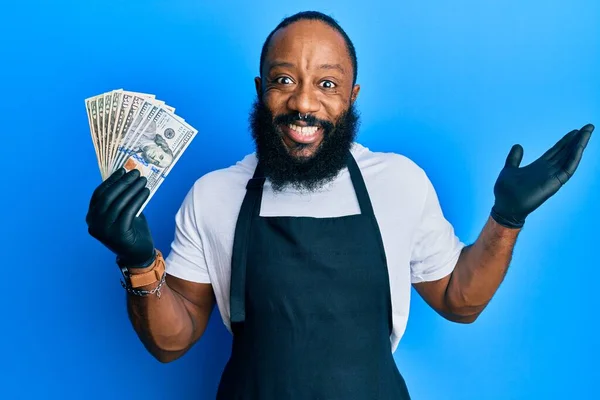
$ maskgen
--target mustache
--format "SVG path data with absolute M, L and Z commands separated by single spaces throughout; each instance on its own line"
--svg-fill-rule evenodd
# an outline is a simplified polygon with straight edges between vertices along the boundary
M 327 132 L 331 131 L 334 127 L 333 123 L 329 121 L 320 119 L 312 115 L 310 115 L 304 118 L 300 119 L 297 113 L 293 114 L 285 114 L 279 115 L 273 119 L 273 124 L 280 125 L 298 124 L 298 122 L 303 122 L 311 126 L 322 127 Z

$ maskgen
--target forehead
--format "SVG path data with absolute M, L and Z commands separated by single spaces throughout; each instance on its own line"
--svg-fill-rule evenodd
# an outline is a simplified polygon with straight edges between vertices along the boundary
M 270 41 L 265 60 L 265 67 L 267 71 L 272 62 L 290 62 L 301 68 L 309 68 L 314 65 L 321 64 L 342 64 L 349 75 L 351 75 L 352 65 L 345 40 L 339 32 L 322 21 L 314 20 L 300 20 L 275 32 Z

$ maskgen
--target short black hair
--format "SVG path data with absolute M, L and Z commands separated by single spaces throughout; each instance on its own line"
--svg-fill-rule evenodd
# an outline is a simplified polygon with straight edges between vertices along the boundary
M 323 22 L 341 34 L 345 41 L 349 55 L 351 59 L 353 70 L 353 87 L 356 83 L 357 77 L 357 58 L 355 48 L 351 40 L 335 19 L 328 15 L 317 11 L 304 11 L 295 14 L 284 19 L 273 29 L 267 37 L 263 45 L 260 60 L 259 73 L 262 78 L 262 68 L 268 49 L 269 43 L 273 35 L 280 29 L 284 28 L 293 23 L 302 20 L 317 20 Z

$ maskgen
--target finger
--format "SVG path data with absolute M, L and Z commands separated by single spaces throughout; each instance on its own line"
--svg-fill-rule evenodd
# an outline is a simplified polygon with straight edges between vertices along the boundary
M 558 142 L 542 155 L 542 158 L 552 162 L 557 158 L 564 149 L 568 149 L 570 146 L 574 137 L 577 135 L 578 130 L 572 130 L 561 138 Z
M 150 191 L 148 188 L 144 188 L 139 192 L 138 192 L 134 198 L 129 202 L 127 206 L 122 212 L 120 216 L 120 220 L 123 225 L 127 227 L 131 226 L 135 217 L 135 216 L 141 207 L 150 195 Z
M 122 168 L 120 168 L 112 174 L 94 190 L 90 200 L 89 208 L 93 207 L 97 201 L 99 197 L 101 197 L 103 192 L 116 182 L 125 174 L 125 170 Z
M 567 144 L 557 153 L 552 157 L 549 161 L 556 164 L 562 168 L 566 159 L 571 156 L 574 150 L 579 144 L 579 140 L 582 134 L 583 136 L 590 134 L 594 130 L 594 126 L 591 124 L 585 124 L 580 130 L 576 130 Z
M 128 205 L 129 202 L 146 186 L 147 180 L 145 177 L 140 177 L 134 182 L 114 200 L 111 206 L 107 211 L 105 215 L 105 220 L 111 224 L 115 222 L 119 217 L 119 216 Z
M 99 215 L 103 214 L 110 208 L 113 201 L 117 198 L 139 177 L 140 173 L 136 168 L 124 175 L 116 182 L 104 191 L 99 199 L 94 206 L 92 211 L 94 215 Z
M 513 145 L 506 159 L 505 163 L 505 167 L 519 167 L 523 157 L 523 151 L 524 153 L 522 146 L 518 144 L 514 144 L 516 145 Z
M 562 185 L 566 184 L 569 179 L 570 179 L 570 175 L 563 169 L 559 169 L 554 175 L 556 178 L 560 183 Z
M 592 132 L 593 128 L 589 129 L 582 129 L 580 135 L 577 145 L 573 148 L 572 152 L 565 162 L 563 169 L 568 176 L 572 176 L 575 172 L 579 164 L 582 157 L 584 151 L 591 137 Z
M 573 139 L 549 160 L 550 164 L 556 166 L 560 169 L 563 169 L 566 160 L 569 158 L 578 142 L 579 136 L 575 136 Z M 579 135 L 580 131 L 577 131 Z
M 595 128 L 593 124 L 587 124 L 581 128 L 580 131 L 582 135 L 583 136 L 587 137 L 587 140 L 585 143 L 586 146 L 588 141 L 591 136 Z

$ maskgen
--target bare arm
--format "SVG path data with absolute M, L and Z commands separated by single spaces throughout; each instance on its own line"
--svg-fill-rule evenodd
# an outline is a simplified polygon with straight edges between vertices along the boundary
M 495 201 L 487 221 L 475 243 L 463 249 L 453 272 L 448 276 L 437 281 L 420 283 L 413 285 L 422 297 L 439 313 L 448 319 L 457 322 L 469 323 L 474 321 L 487 305 L 503 280 L 508 268 L 517 237 L 528 215 L 539 207 L 559 190 L 575 173 L 594 128 L 593 124 L 586 124 L 579 130 L 574 130 L 566 134 L 540 157 L 529 165 L 520 166 L 523 156 L 523 148 L 519 145 L 514 145 L 507 156 L 505 163 L 494 186 Z
M 474 321 L 488 304 L 503 280 L 511 260 L 513 251 L 520 229 L 510 229 L 498 224 L 490 216 L 476 241 L 471 245 L 464 248 L 452 273 L 439 280 L 414 284 L 415 288 L 425 301 L 441 315 L 454 322 L 469 323 Z
M 213 290 L 211 285 L 186 281 L 167 274 L 166 282 L 161 289 L 160 298 L 154 294 L 144 297 L 128 294 L 127 299 L 128 315 L 135 331 L 147 350 L 157 359 L 162 362 L 170 362 L 182 356 L 200 339 L 204 332 L 215 303 Z M 142 288 L 146 290 L 154 289 L 159 283 L 155 283 Z M 143 269 L 131 273 L 142 273 L 148 269 Z
M 201 284 L 182 280 L 168 274 L 165 283 L 161 288 L 160 298 L 155 294 L 144 297 L 131 294 L 127 294 L 127 307 L 130 320 L 138 336 L 149 352 L 161 362 L 169 362 L 183 355 L 203 335 L 214 305 L 214 293 L 210 284 Z M 118 264 L 128 266 L 129 273 L 133 275 L 150 271 L 156 262 L 154 243 L 144 215 L 135 215 L 151 193 L 146 187 L 147 179 L 139 174 L 138 170 L 126 171 L 121 167 L 105 180 L 94 190 L 86 218 L 89 233 L 117 255 Z M 160 283 L 156 282 L 141 288 L 147 290 L 155 288 Z

